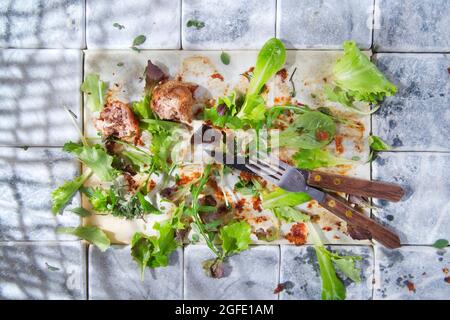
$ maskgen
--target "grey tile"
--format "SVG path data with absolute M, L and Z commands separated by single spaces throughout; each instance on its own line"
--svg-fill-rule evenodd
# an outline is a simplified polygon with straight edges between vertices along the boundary
M 105 252 L 102 252 L 94 246 L 90 246 L 89 251 L 89 299 L 101 300 L 105 299 L 126 300 L 131 300 L 182 299 L 183 255 L 183 249 L 179 249 L 171 255 L 169 266 L 160 268 L 152 269 L 147 268 L 143 280 L 137 263 L 132 259 L 130 252 L 130 246 L 124 246 L 114 245 Z
M 218 279 L 209 278 L 205 274 L 202 268 L 202 262 L 206 260 L 214 257 L 209 248 L 202 245 L 190 245 L 185 248 L 184 291 L 184 299 L 214 299 L 218 300 L 241 299 L 269 300 L 278 298 L 273 292 L 278 283 L 279 263 L 279 246 L 252 246 L 250 249 L 228 258 L 225 265 L 225 277 Z
M 20 148 L 0 147 L 0 241 L 21 240 L 35 240 L 39 241 L 65 239 L 74 239 L 70 236 L 55 233 L 55 228 L 59 226 L 77 226 L 81 220 L 74 214 L 69 212 L 56 216 L 52 215 L 50 195 L 53 189 L 60 185 L 66 180 L 72 179 L 78 173 L 79 165 L 72 159 L 57 149 L 30 148 L 26 151 Z M 79 196 L 75 196 L 72 206 L 79 206 Z
M 81 103 L 79 87 L 81 83 L 82 65 L 82 52 L 77 50 L 25 49 L 5 49 L 0 51 L 0 102 L 0 145 L 30 145 L 45 146 L 62 145 L 65 141 L 78 139 L 77 131 L 63 107 L 65 106 L 73 111 L 76 115 L 80 116 Z
M 403 244 L 433 244 L 437 239 L 442 238 L 450 239 L 450 205 L 448 201 L 450 197 L 450 153 L 394 153 L 390 152 L 381 154 L 373 164 L 373 179 L 397 183 L 403 186 L 406 192 L 405 196 L 401 201 L 396 203 L 379 200 L 375 200 L 375 204 L 381 208 L 373 212 L 376 217 L 395 231 Z
M 34 243 L 20 243 L 14 242 L 0 243 L 0 300 L 7 299 L 38 299 L 42 300 L 55 299 L 85 299 L 86 293 L 85 247 L 79 240 L 74 242 Z
M 420 247 L 406 246 L 395 250 L 391 250 L 381 247 L 376 247 L 375 254 L 376 263 L 375 272 L 374 299 L 401 300 L 446 300 L 450 299 L 450 289 L 448 269 L 450 266 L 450 255 L 448 249 L 442 250 L 438 250 L 432 247 Z
M 295 300 L 299 299 L 312 300 L 321 300 L 321 281 L 317 259 L 313 246 L 281 246 L 281 256 L 280 283 L 284 283 L 287 288 L 280 293 L 280 299 L 287 300 Z M 361 283 L 355 283 L 345 277 L 343 282 L 346 287 L 346 300 L 366 300 L 372 298 L 373 262 L 373 251 L 372 247 L 366 246 L 339 246 L 335 245 L 329 247 L 332 251 L 346 255 L 358 255 L 362 257 L 361 262 L 358 262 L 362 270 L 361 277 Z M 343 274 L 337 271 L 340 276 Z
M 372 37 L 373 7 L 373 0 L 325 0 L 321 1 L 311 0 L 278 0 L 277 19 L 277 36 L 284 41 L 287 47 L 299 49 L 311 48 L 324 49 L 341 49 L 343 41 L 348 40 L 354 40 L 360 48 L 368 49 L 371 45 Z
M 450 52 L 450 1 L 446 0 L 376 0 L 375 13 L 374 47 L 376 51 L 425 52 Z
M 239 49 L 260 49 L 263 44 L 270 38 L 275 36 L 275 22 L 276 0 L 237 0 L 225 3 L 220 0 L 184 0 L 182 10 L 182 43 L 183 49 L 202 49 L 206 50 Z M 187 27 L 188 20 L 196 20 L 204 22 L 204 27 L 200 29 L 193 27 Z
M 85 8 L 85 0 L 4 0 L 0 2 L 0 47 L 27 48 L 84 48 Z
M 373 132 L 384 139 L 398 150 L 415 151 L 450 151 L 450 140 L 448 136 L 450 129 L 450 97 L 449 74 L 447 69 L 450 65 L 450 55 L 446 54 L 376 54 L 375 59 L 376 63 L 380 69 L 398 88 L 397 94 L 386 99 L 381 108 L 373 117 Z
M 180 49 L 181 0 L 173 0 L 169 1 L 157 0 L 149 0 L 145 1 L 139 0 L 87 0 L 87 12 L 86 10 L 87 21 L 86 40 L 88 48 L 130 48 L 135 37 L 142 34 L 146 36 L 146 41 L 138 47 L 145 49 Z M 116 22 L 125 28 L 120 29 L 112 25 Z

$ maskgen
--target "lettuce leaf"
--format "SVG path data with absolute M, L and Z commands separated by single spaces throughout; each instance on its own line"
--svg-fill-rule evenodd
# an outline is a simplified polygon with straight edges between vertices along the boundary
M 203 113 L 203 117 L 205 121 L 210 121 L 214 125 L 218 127 L 227 127 L 233 129 L 237 129 L 242 128 L 243 124 L 242 120 L 236 117 L 237 110 L 236 99 L 236 92 L 232 91 L 228 96 L 219 97 L 215 104 L 212 108 L 205 108 Z
M 87 104 L 92 111 L 101 111 L 105 103 L 106 92 L 108 87 L 106 83 L 101 80 L 100 79 L 99 75 L 95 74 L 88 74 L 79 89 L 87 95 Z
M 354 101 L 361 101 L 376 104 L 381 101 L 387 96 L 391 96 L 395 94 L 397 90 L 396 86 L 387 80 L 387 79 L 369 59 L 369 58 L 360 51 L 354 41 L 347 41 L 343 43 L 344 51 L 344 55 L 338 59 L 333 68 L 334 79 L 334 83 L 336 87 L 334 90 L 327 90 L 328 99 L 341 103 L 347 106 L 352 106 Z
M 312 149 L 308 150 L 306 149 L 304 150 L 300 150 L 293 155 L 292 159 L 297 167 L 301 169 L 312 169 L 324 167 L 332 167 L 340 165 L 356 163 L 354 161 L 343 158 L 340 158 L 335 156 L 329 152 L 319 149 Z
M 233 222 L 225 226 L 220 229 L 220 238 L 222 241 L 222 245 L 223 255 L 227 256 L 246 250 L 252 241 L 250 237 L 251 232 L 251 228 L 249 224 L 243 220 L 239 222 Z
M 293 207 L 308 201 L 311 200 L 310 196 L 303 192 L 290 192 L 280 188 L 278 188 L 271 192 L 263 194 L 262 205 L 264 209 L 271 209 L 283 207 Z
M 72 199 L 75 194 L 81 187 L 86 180 L 90 175 L 86 173 L 70 181 L 66 181 L 63 185 L 52 191 L 51 195 L 52 205 L 51 211 L 55 215 L 59 213 L 68 203 Z
M 96 246 L 103 252 L 107 250 L 110 246 L 110 241 L 106 234 L 102 230 L 97 227 L 93 226 L 80 226 L 75 228 L 73 227 L 62 227 L 57 229 L 57 233 L 70 234 L 87 241 Z
M 305 222 L 310 220 L 310 216 L 304 213 L 303 213 L 299 210 L 292 207 L 278 207 L 273 209 L 273 211 L 276 216 L 279 220 L 283 220 L 287 222 Z
M 379 151 L 390 150 L 391 148 L 387 143 L 383 141 L 380 137 L 371 135 L 368 139 L 368 142 L 370 146 L 371 150 L 375 151 Z
M 107 154 L 103 147 L 99 145 L 89 146 L 83 146 L 85 145 L 69 142 L 64 145 L 63 150 L 76 155 L 80 161 L 84 163 L 88 167 L 103 181 L 112 181 L 117 175 L 118 171 L 112 167 L 113 157 Z
M 141 272 L 141 276 L 142 278 L 146 267 L 154 268 L 159 267 L 164 267 L 168 265 L 170 256 L 173 251 L 175 251 L 178 245 L 175 239 L 175 232 L 170 223 L 167 221 L 162 223 L 155 223 L 153 228 L 159 232 L 159 236 L 149 236 L 139 232 L 135 233 L 132 239 L 131 248 L 131 254 L 133 258 L 139 265 Z
M 335 270 L 329 253 L 324 246 L 319 245 L 315 245 L 314 247 L 318 261 L 322 283 L 322 300 L 345 300 L 346 296 L 346 290 L 344 285 L 337 275 Z

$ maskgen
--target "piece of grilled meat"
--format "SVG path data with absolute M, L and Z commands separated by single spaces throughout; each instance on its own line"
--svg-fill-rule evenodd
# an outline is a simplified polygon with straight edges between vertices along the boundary
M 152 95 L 151 108 L 161 119 L 179 121 L 188 124 L 192 122 L 193 114 L 192 108 L 195 101 L 193 95 L 198 86 L 194 84 L 190 83 L 173 80 L 170 80 L 157 85 L 154 89 Z
M 139 123 L 130 107 L 126 103 L 116 100 L 107 103 L 102 111 L 101 110 L 100 116 L 95 123 L 95 127 L 100 131 L 103 138 L 105 139 L 110 137 L 114 137 L 126 142 L 137 144 L 140 139 Z

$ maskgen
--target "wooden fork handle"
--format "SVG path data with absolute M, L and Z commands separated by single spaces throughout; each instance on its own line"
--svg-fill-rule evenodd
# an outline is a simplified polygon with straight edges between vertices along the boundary
M 400 240 L 398 236 L 388 229 L 355 209 L 343 198 L 337 195 L 327 193 L 323 201 L 319 204 L 348 223 L 365 230 L 369 231 L 373 238 L 388 248 L 396 248 L 400 247 Z
M 373 181 L 349 177 L 341 175 L 325 173 L 316 171 L 310 171 L 307 181 L 308 185 L 338 192 L 342 192 L 350 194 L 381 199 L 396 202 L 402 198 L 405 192 L 402 187 L 396 184 L 389 183 L 378 181 Z

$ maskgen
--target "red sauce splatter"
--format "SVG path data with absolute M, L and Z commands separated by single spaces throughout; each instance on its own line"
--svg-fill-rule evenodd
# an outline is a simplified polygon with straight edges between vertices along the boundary
M 155 188 L 156 184 L 154 180 L 149 180 L 147 184 L 147 191 L 150 192 Z
M 324 141 L 329 139 L 329 135 L 328 132 L 320 130 L 316 130 L 315 136 L 318 141 Z
M 449 273 L 449 269 L 446 267 L 445 267 L 441 270 L 447 275 Z
M 265 216 L 258 216 L 254 218 L 253 221 L 258 224 L 259 223 L 261 223 L 266 221 L 269 219 Z
M 444 278 L 444 281 L 449 284 L 450 284 L 450 276 L 448 276 Z
M 181 176 L 177 182 L 175 183 L 178 185 L 185 185 L 196 179 L 198 179 L 201 175 L 201 173 L 199 172 L 195 172 L 190 175 L 185 176 Z
M 246 182 L 252 181 L 250 180 L 255 176 L 252 174 L 247 172 L 241 171 L 240 174 L 240 178 Z
M 344 152 L 344 148 L 342 144 L 343 138 L 342 136 L 337 136 L 336 134 L 335 139 L 335 149 L 338 154 L 340 154 Z
M 245 198 L 243 198 L 237 201 L 234 205 L 235 210 L 239 213 L 243 212 L 244 206 L 246 202 Z
M 407 281 L 406 284 L 407 287 L 410 292 L 416 292 L 415 286 L 414 283 L 413 283 L 409 281 Z
M 285 289 L 285 284 L 283 283 L 279 283 L 281 284 L 278 284 L 276 288 L 275 288 L 273 293 L 276 294 L 280 293 L 281 292 Z
M 303 223 L 296 223 L 291 227 L 290 231 L 285 237 L 288 241 L 298 246 L 301 245 L 305 244 L 307 239 L 307 232 L 306 225 Z
M 448 67 L 447 70 L 450 75 L 450 67 Z
M 328 226 L 324 226 L 323 228 L 322 226 L 322 230 L 326 231 L 327 232 L 331 231 L 332 229 L 332 228 Z
M 252 197 L 252 203 L 253 209 L 259 211 L 259 212 L 262 211 L 261 202 L 261 198 L 259 197 Z
M 284 68 L 280 70 L 275 74 L 279 76 L 280 76 L 283 82 L 287 79 L 288 75 L 287 70 Z
M 215 73 L 211 75 L 211 78 L 216 79 L 221 79 L 219 80 L 224 81 L 224 79 L 222 75 L 218 73 Z

